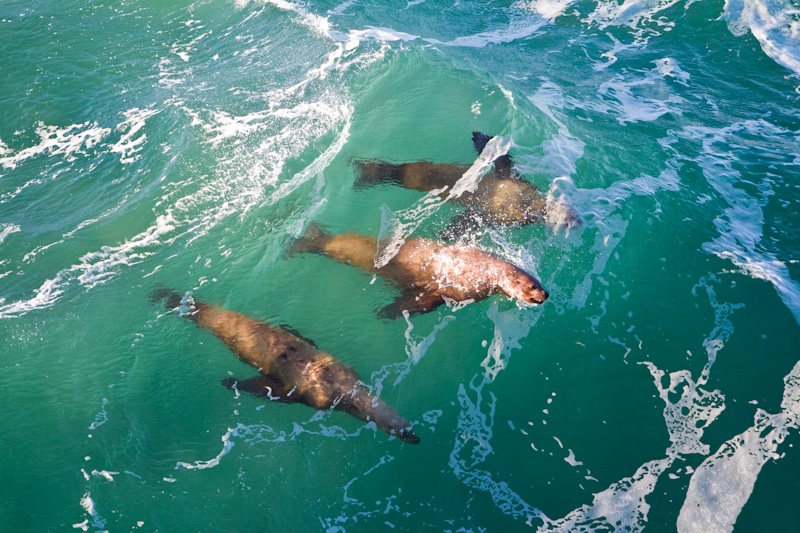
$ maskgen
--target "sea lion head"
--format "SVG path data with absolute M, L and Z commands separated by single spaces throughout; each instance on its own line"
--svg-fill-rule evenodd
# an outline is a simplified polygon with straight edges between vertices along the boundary
M 539 280 L 527 273 L 519 269 L 516 269 L 507 275 L 501 289 L 509 296 L 525 303 L 532 304 L 541 304 L 549 297 L 549 293 L 543 288 Z
M 411 444 L 417 444 L 421 441 L 419 438 L 410 427 L 407 427 L 399 430 L 395 430 L 392 434 L 396 436 L 403 442 Z

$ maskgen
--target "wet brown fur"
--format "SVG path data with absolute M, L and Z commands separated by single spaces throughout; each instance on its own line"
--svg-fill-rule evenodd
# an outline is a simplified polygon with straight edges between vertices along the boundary
M 414 313 L 431 310 L 449 299 L 459 302 L 469 300 L 479 301 L 497 293 L 502 293 L 526 303 L 541 303 L 549 296 L 537 279 L 514 265 L 480 249 L 460 244 L 449 244 L 427 239 L 414 238 L 406 240 L 393 258 L 380 268 L 375 267 L 375 257 L 377 249 L 377 238 L 352 234 L 328 235 L 312 224 L 301 238 L 292 247 L 292 253 L 306 252 L 321 253 L 338 261 L 351 264 L 367 272 L 373 272 L 396 281 L 405 292 L 396 303 L 383 310 L 382 315 L 389 317 L 397 316 L 404 310 Z
M 383 401 L 369 393 L 363 385 L 357 372 L 298 336 L 278 326 L 258 321 L 245 315 L 196 301 L 190 317 L 199 327 L 208 329 L 228 346 L 241 360 L 259 371 L 261 375 L 244 381 L 226 380 L 225 384 L 254 394 L 266 396 L 286 402 L 299 402 L 319 410 L 332 409 L 343 411 L 363 421 L 375 421 L 380 429 L 409 443 L 418 443 L 419 439 L 412 430 L 409 423 Z M 171 308 L 177 307 L 174 292 L 166 304 Z
M 570 207 L 548 202 L 535 185 L 523 179 L 514 171 L 512 162 L 508 154 L 495 159 L 493 170 L 481 178 L 474 191 L 468 191 L 450 200 L 480 212 L 481 223 L 491 225 L 508 225 L 546 222 L 554 226 L 564 225 L 570 227 L 578 226 L 582 221 Z M 392 182 L 407 188 L 428 192 L 438 189 L 446 188 L 439 196 L 447 199 L 454 185 L 470 169 L 469 165 L 422 161 L 398 164 L 372 160 L 353 160 L 358 173 L 357 186 L 372 185 L 384 182 Z M 491 138 L 479 132 L 473 132 L 473 143 L 477 152 L 481 153 Z M 456 227 L 445 232 L 445 234 L 457 234 L 465 229 Z M 462 225 L 465 220 L 456 220 L 456 226 Z
M 543 221 L 547 210 L 547 202 L 537 187 L 531 183 L 515 176 L 502 177 L 496 172 L 490 172 L 481 179 L 474 192 L 465 192 L 451 201 L 460 205 L 479 208 L 487 224 L 501 225 L 524 224 Z M 471 168 L 467 165 L 438 163 L 422 161 L 394 165 L 382 162 L 367 160 L 355 160 L 354 164 L 358 170 L 360 184 L 390 181 L 407 188 L 426 192 L 447 187 L 441 195 L 444 199 L 455 183 Z

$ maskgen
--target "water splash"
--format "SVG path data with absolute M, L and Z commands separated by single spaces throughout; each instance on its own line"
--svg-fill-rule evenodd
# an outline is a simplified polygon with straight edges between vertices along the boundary
M 796 74 L 800 76 L 800 19 L 797 5 L 789 0 L 726 0 L 722 19 L 726 19 L 730 31 L 737 36 L 744 35 L 748 30 L 758 41 L 763 51 L 773 60 Z

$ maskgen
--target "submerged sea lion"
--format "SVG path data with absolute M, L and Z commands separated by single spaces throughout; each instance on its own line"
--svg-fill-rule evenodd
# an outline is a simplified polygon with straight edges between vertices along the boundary
M 514 265 L 478 248 L 459 244 L 448 244 L 421 238 L 407 239 L 392 259 L 384 266 L 376 268 L 374 259 L 377 249 L 377 238 L 352 234 L 328 235 L 312 223 L 303 235 L 291 247 L 290 254 L 307 252 L 324 254 L 338 261 L 351 264 L 368 272 L 374 272 L 398 282 L 403 293 L 396 301 L 383 309 L 379 314 L 384 317 L 398 317 L 404 309 L 412 313 L 429 311 L 449 300 L 460 302 L 470 300 L 479 301 L 497 293 L 502 293 L 526 303 L 541 304 L 549 295 L 536 278 Z
M 182 300 L 179 294 L 167 289 L 154 291 L 152 297 L 154 301 L 166 298 L 166 308 L 178 309 L 181 314 L 193 320 L 198 327 L 207 328 L 230 348 L 241 360 L 259 371 L 260 375 L 240 381 L 233 378 L 223 380 L 223 384 L 229 387 L 288 403 L 302 403 L 316 409 L 333 409 L 345 412 L 362 421 L 374 421 L 381 430 L 407 443 L 417 444 L 419 440 L 410 424 L 392 408 L 368 392 L 361 381 L 359 374 L 333 357 L 297 335 L 280 327 L 259 321 L 241 314 L 187 298 Z
M 546 223 L 556 228 L 561 226 L 574 227 L 582 222 L 571 208 L 558 202 L 548 201 L 535 185 L 523 179 L 514 171 L 511 159 L 506 153 L 494 160 L 494 170 L 481 178 L 474 192 L 465 192 L 452 200 L 458 204 L 467 206 L 467 210 L 456 216 L 441 235 L 446 238 L 454 238 L 483 224 L 496 225 L 525 224 L 536 222 Z M 399 164 L 370 160 L 353 160 L 358 174 L 356 186 L 367 186 L 385 182 L 395 183 L 407 188 L 428 192 L 446 187 L 449 191 L 470 167 L 469 165 L 436 163 L 423 161 Z M 479 132 L 473 132 L 473 143 L 478 153 L 482 153 L 491 137 Z

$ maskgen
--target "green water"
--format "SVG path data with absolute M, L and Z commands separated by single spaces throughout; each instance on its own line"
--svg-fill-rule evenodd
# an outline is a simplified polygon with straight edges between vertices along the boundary
M 798 442 L 800 419 L 800 225 L 799 60 L 796 7 L 781 1 L 473 2 L 206 2 L 3 2 L 0 8 L 0 336 L 0 531 L 732 531 L 792 531 L 800 492 Z M 392 283 L 319 255 L 286 256 L 287 247 L 313 221 L 334 233 L 435 237 L 462 208 L 392 184 L 356 189 L 353 158 L 473 164 L 472 131 L 503 137 L 518 171 L 554 199 L 574 208 L 584 222 L 580 227 L 484 227 L 463 238 L 535 274 L 551 295 L 544 305 L 526 308 L 502 296 L 391 321 L 375 314 L 399 295 Z M 221 379 L 254 375 L 218 339 L 148 300 L 155 287 L 169 287 L 253 317 L 290 326 L 358 371 L 371 389 L 413 424 L 421 444 L 407 445 L 348 415 L 267 401 L 221 387 Z

